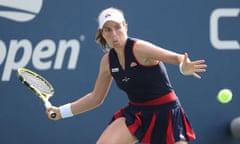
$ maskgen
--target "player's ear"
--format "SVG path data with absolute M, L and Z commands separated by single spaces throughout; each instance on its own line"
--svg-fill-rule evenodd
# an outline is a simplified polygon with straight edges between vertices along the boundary
M 127 33 L 128 30 L 128 25 L 125 21 L 123 24 Z

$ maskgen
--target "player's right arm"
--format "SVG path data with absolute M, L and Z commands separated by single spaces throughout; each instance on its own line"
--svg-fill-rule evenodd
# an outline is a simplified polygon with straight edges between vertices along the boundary
M 73 114 L 78 114 L 92 109 L 102 104 L 108 92 L 112 81 L 112 77 L 110 72 L 109 69 L 108 54 L 105 54 L 102 59 L 100 65 L 99 73 L 94 87 L 93 91 L 89 93 L 83 97 L 77 100 L 71 104 L 71 107 Z
M 96 80 L 95 85 L 92 92 L 89 93 L 75 101 L 71 103 L 70 102 L 70 106 L 72 114 L 76 115 L 90 110 L 94 108 L 95 108 L 103 103 L 106 96 L 108 92 L 112 81 L 112 77 L 110 72 L 109 70 L 108 53 L 106 53 L 102 58 L 100 64 L 100 66 L 98 76 Z M 61 116 L 60 109 L 56 107 L 52 107 L 47 110 L 48 115 L 49 115 L 48 111 L 53 110 L 55 113 L 56 111 L 57 117 L 52 120 L 57 120 L 61 118 Z M 52 119 L 51 117 L 48 118 Z

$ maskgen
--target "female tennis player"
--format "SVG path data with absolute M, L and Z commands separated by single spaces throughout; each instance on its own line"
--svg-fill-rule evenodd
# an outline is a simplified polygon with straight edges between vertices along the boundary
M 102 104 L 108 92 L 113 79 L 115 80 L 119 88 L 127 93 L 129 104 L 125 107 L 121 108 L 113 117 L 111 122 L 98 139 L 97 144 L 133 144 L 137 142 L 145 144 L 185 144 L 195 139 L 195 134 L 169 80 L 168 75 L 163 63 L 178 65 L 182 74 L 187 75 L 191 75 L 200 79 L 199 72 L 205 72 L 207 66 L 204 60 L 191 61 L 187 53 L 183 54 L 179 54 L 162 48 L 147 41 L 129 37 L 127 33 L 128 27 L 122 11 L 115 8 L 107 8 L 100 13 L 98 19 L 99 24 L 96 39 L 107 53 L 101 58 L 99 73 L 93 91 L 73 102 L 57 107 L 48 108 L 47 112 L 53 110 L 57 115 L 56 119 L 51 118 L 48 112 L 49 119 L 57 120 L 82 113 L 92 109 Z

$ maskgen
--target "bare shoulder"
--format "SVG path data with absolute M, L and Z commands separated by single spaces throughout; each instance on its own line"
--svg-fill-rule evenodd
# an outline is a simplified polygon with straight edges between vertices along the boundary
M 101 59 L 101 65 L 104 64 L 105 65 L 109 63 L 109 52 L 108 52 L 104 54 Z
M 160 47 L 156 45 L 151 42 L 144 40 L 139 39 L 138 41 L 137 39 L 134 45 L 134 51 L 137 53 L 144 54 L 148 54 L 152 52 L 157 50 L 159 51 L 163 48 L 160 48 Z
M 134 51 L 135 55 L 136 55 L 141 58 L 145 58 L 144 59 L 149 61 L 153 61 L 153 63 L 156 63 L 156 60 L 161 61 L 168 63 L 174 64 L 178 64 L 179 59 L 180 55 L 172 51 L 166 49 L 154 44 L 151 42 L 143 40 L 137 40 L 134 46 Z
M 105 72 L 109 72 L 109 52 L 108 52 L 104 54 L 101 60 L 100 65 L 100 71 Z
M 152 43 L 148 41 L 140 39 L 136 40 L 136 41 L 134 46 L 138 48 L 147 47 L 155 47 L 157 46 Z
M 158 63 L 159 62 L 157 58 L 154 58 L 154 54 L 157 52 L 153 49 L 157 49 L 157 46 L 156 46 L 151 43 L 147 41 L 141 40 L 136 40 L 136 43 L 135 41 L 133 52 L 135 56 L 139 63 L 141 63 L 143 65 L 154 65 Z

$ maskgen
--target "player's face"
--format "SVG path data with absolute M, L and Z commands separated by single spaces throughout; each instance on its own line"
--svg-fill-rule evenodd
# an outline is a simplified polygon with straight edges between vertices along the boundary
M 102 30 L 102 34 L 104 38 L 107 42 L 110 47 L 115 48 L 122 48 L 126 45 L 125 44 L 127 37 L 127 24 L 125 23 L 117 23 L 113 21 L 109 21 L 105 23 Z

